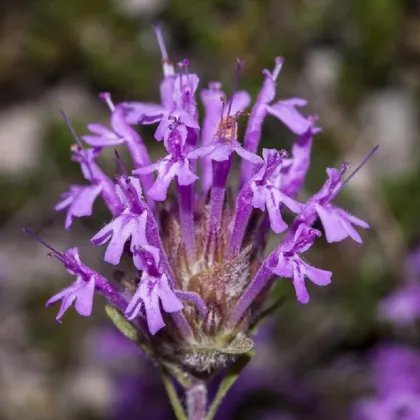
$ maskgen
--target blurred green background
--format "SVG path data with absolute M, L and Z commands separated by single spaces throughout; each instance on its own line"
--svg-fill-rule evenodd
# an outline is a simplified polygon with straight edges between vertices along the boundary
M 376 323 L 375 304 L 402 281 L 404 257 L 420 236 L 419 130 L 420 76 L 420 2 L 416 0 L 159 0 L 19 0 L 0 2 L 0 404 L 0 420 L 106 418 L 113 391 L 109 368 L 90 360 L 91 332 L 106 324 L 98 297 L 94 317 L 83 319 L 69 312 L 61 326 L 55 323 L 56 308 L 44 309 L 44 302 L 68 280 L 61 265 L 46 258 L 46 251 L 20 232 L 23 225 L 32 228 L 59 249 L 78 245 L 85 260 L 105 273 L 110 273 L 109 267 L 99 261 L 103 251 L 89 247 L 89 238 L 106 220 L 106 212 L 98 205 L 92 218 L 77 219 L 71 232 L 63 231 L 64 215 L 53 212 L 53 205 L 70 183 L 82 181 L 78 165 L 69 160 L 72 139 L 60 116 L 60 108 L 69 114 L 78 132 L 83 135 L 87 121 L 107 121 L 108 112 L 96 95 L 101 91 L 110 91 L 117 102 L 123 100 L 158 101 L 161 72 L 160 57 L 151 24 L 161 20 L 172 60 L 190 58 L 191 70 L 200 76 L 200 88 L 215 80 L 222 81 L 228 93 L 232 83 L 236 56 L 247 61 L 239 82 L 255 99 L 263 79 L 261 69 L 272 69 L 274 57 L 281 55 L 287 60 L 278 81 L 277 97 L 302 96 L 309 100 L 308 113 L 318 113 L 323 131 L 316 139 L 304 196 L 316 190 L 325 180 L 325 168 L 347 160 L 357 164 L 378 143 L 381 149 L 348 186 L 339 199 L 344 206 L 372 225 L 372 230 L 363 234 L 366 243 L 360 248 L 350 241 L 333 246 L 320 242 L 310 259 L 318 266 L 334 271 L 333 284 L 325 290 L 312 289 L 312 302 L 303 308 L 292 298 L 276 313 L 277 362 L 296 370 L 321 392 L 332 419 L 346 419 L 349 403 L 366 389 L 363 368 L 352 359 L 384 338 L 396 341 L 395 333 Z M 262 146 L 289 148 L 293 137 L 275 121 L 267 118 Z M 111 175 L 115 169 L 111 151 L 101 161 Z M 292 297 L 290 283 L 281 283 L 275 292 Z M 144 130 L 144 138 L 152 140 L 153 130 Z M 352 360 L 342 369 L 342 358 Z M 413 342 L 417 338 L 409 335 L 403 338 Z

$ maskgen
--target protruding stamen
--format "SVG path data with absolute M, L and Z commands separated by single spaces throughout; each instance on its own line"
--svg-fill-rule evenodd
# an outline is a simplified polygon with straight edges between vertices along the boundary
M 272 73 L 272 77 L 274 81 L 275 80 L 277 79 L 279 75 L 281 70 L 284 63 L 284 59 L 281 57 L 276 57 L 275 62 L 275 67 Z
M 222 97 L 221 95 L 220 100 L 222 102 L 221 115 L 220 120 L 222 121 L 224 118 L 224 111 L 226 104 L 226 99 L 223 95 Z
M 343 188 L 356 174 L 369 160 L 378 149 L 380 145 L 376 145 L 371 151 L 362 161 L 353 172 L 349 175 L 345 181 L 343 181 L 341 188 Z
M 51 251 L 52 254 L 61 261 L 65 260 L 64 254 L 58 251 L 43 240 L 36 234 L 30 230 L 26 228 L 22 228 L 23 232 L 24 232 Z
M 186 75 L 190 74 L 189 73 L 189 71 L 190 61 L 187 59 L 183 59 L 182 62 L 183 67 L 185 70 Z
M 234 95 L 236 91 L 240 73 L 245 61 L 240 61 L 238 57 L 237 60 L 237 65 L 235 73 L 234 81 L 232 90 L 229 102 L 228 112 L 227 113 L 227 117 L 231 116 L 230 115 L 231 110 L 233 102 Z
M 102 92 L 99 94 L 99 98 L 105 103 L 106 103 L 112 113 L 115 109 L 115 106 L 112 100 L 111 95 L 109 92 Z
M 162 27 L 160 23 L 153 25 L 157 39 L 159 47 L 161 53 L 163 69 L 164 77 L 169 76 L 174 74 L 174 67 L 171 63 L 169 59 L 162 32 Z
M 118 168 L 121 173 L 127 177 L 128 177 L 128 174 L 124 164 L 117 150 L 115 149 L 114 148 L 114 153 L 116 157 L 116 161 L 118 166 Z
M 61 113 L 66 124 L 70 131 L 78 146 L 82 149 L 82 143 L 79 137 L 76 133 L 73 126 L 72 125 L 69 118 L 63 110 L 60 110 Z

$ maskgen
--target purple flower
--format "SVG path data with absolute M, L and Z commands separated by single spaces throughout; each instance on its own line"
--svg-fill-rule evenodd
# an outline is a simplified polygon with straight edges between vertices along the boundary
M 296 109 L 307 105 L 307 100 L 300 98 L 290 98 L 292 99 L 282 100 L 270 106 L 267 106 L 267 112 L 276 117 L 284 123 L 292 132 L 296 134 L 301 135 L 307 132 L 312 126 L 314 122 L 311 118 L 305 117 Z
M 102 185 L 85 186 L 77 185 L 71 186 L 69 192 L 66 192 L 61 195 L 61 200 L 54 208 L 57 212 L 68 208 L 65 223 L 65 227 L 68 231 L 72 224 L 74 217 L 90 216 L 92 213 L 92 208 L 97 196 L 102 192 Z
M 309 300 L 305 279 L 323 287 L 331 282 L 331 272 L 313 266 L 301 257 L 314 243 L 320 232 L 311 227 L 318 219 L 323 223 L 327 242 L 338 242 L 349 236 L 359 243 L 363 242 L 355 227 L 369 228 L 366 223 L 331 203 L 348 180 L 342 180 L 346 165 L 341 170 L 327 169 L 328 178 L 322 189 L 303 203 L 295 201 L 308 171 L 313 137 L 320 129 L 315 127 L 316 117 L 301 115 L 300 109 L 307 101 L 298 97 L 274 102 L 276 81 L 284 61 L 277 57 L 273 72 L 264 71 L 264 83 L 249 116 L 243 140 L 239 126 L 250 102 L 250 94 L 236 90 L 244 63 L 238 59 L 230 97 L 226 99 L 219 83 L 214 82 L 200 94 L 206 112 L 202 131 L 195 97 L 200 79 L 189 70 L 189 62 L 184 60 L 175 65 L 169 60 L 160 27 L 155 28 L 162 57 L 163 79 L 160 88 L 161 103 L 129 102 L 114 104 L 109 93 L 99 94 L 110 110 L 110 125 L 88 124 L 90 132 L 82 138 L 94 148 L 85 149 L 69 124 L 77 143 L 73 157 L 80 165 L 88 185 L 72 186 L 57 205 L 56 210 L 68 209 L 65 227 L 70 227 L 73 218 L 92 214 L 93 201 L 100 194 L 113 216 L 91 240 L 94 245 L 107 244 L 104 260 L 118 266 L 124 256 L 127 269 L 119 267 L 115 285 L 81 263 L 50 248 L 54 254 L 77 279 L 72 285 L 48 302 L 63 301 L 59 316 L 73 303 L 83 316 L 91 313 L 93 290 L 102 293 L 112 307 L 106 311 L 116 324 L 163 367 L 194 384 L 185 400 L 189 403 L 191 395 L 202 396 L 207 373 L 217 374 L 242 351 L 247 352 L 252 346 L 252 328 L 261 315 L 271 286 L 277 277 L 291 278 L 299 301 L 306 304 Z M 272 149 L 264 149 L 261 157 L 257 154 L 264 118 L 272 114 L 298 136 L 292 146 L 292 154 Z M 131 175 L 116 152 L 119 173 L 110 178 L 99 168 L 96 159 L 102 148 L 123 145 L 128 149 L 135 168 Z M 168 154 L 152 164 L 145 143 L 133 124 L 158 124 L 154 138 L 163 142 Z M 235 154 L 242 159 L 239 186 L 233 168 Z M 282 212 L 286 207 L 297 215 L 289 225 L 285 223 Z M 277 242 L 266 258 L 266 245 L 272 232 Z M 202 412 L 193 414 L 198 418 L 206 417 L 206 401 L 196 405 Z
M 133 171 L 134 174 L 147 174 L 158 170 L 158 177 L 147 193 L 154 201 L 162 201 L 166 199 L 167 195 L 167 191 L 172 180 L 176 177 L 179 185 L 183 186 L 190 185 L 195 182 L 198 178 L 192 171 L 190 162 L 185 151 L 185 147 L 188 133 L 186 126 L 174 121 L 171 127 L 165 132 L 164 139 L 165 147 L 169 154 L 158 162 L 154 164 Z
M 142 193 L 140 183 L 138 178 L 122 176 L 119 180 L 117 191 L 122 202 L 125 208 L 123 212 L 98 232 L 90 241 L 96 245 L 102 245 L 110 240 L 105 255 L 104 260 L 115 265 L 119 264 L 126 242 L 131 239 L 130 249 L 133 254 L 135 246 L 149 246 L 149 244 L 146 233 L 152 223 L 153 216 L 145 203 L 142 199 Z M 156 254 L 160 251 L 156 248 Z
M 87 186 L 75 185 L 70 187 L 69 191 L 62 194 L 61 199 L 55 206 L 55 211 L 60 211 L 68 208 L 65 224 L 65 228 L 69 230 L 75 217 L 91 216 L 92 212 L 92 208 L 95 201 L 100 193 L 112 215 L 117 215 L 121 210 L 121 205 L 112 182 L 101 170 L 95 161 L 100 152 L 100 148 L 88 149 L 83 149 L 78 144 L 72 148 L 73 152 L 73 160 L 80 163 L 82 172 L 85 179 L 93 185 Z
M 398 327 L 408 326 L 420 319 L 420 283 L 418 280 L 420 272 L 419 257 L 419 252 L 417 248 L 414 252 L 410 252 L 406 258 L 404 266 L 404 284 L 380 301 L 377 313 L 380 320 L 388 322 Z
M 231 116 L 220 121 L 217 127 L 213 140 L 207 145 L 205 145 L 193 151 L 189 155 L 190 159 L 195 159 L 199 157 L 207 157 L 216 162 L 222 162 L 228 160 L 233 152 L 235 152 L 242 158 L 254 164 L 258 164 L 262 163 L 262 159 L 255 154 L 248 151 L 241 146 L 237 140 L 237 117 Z
M 305 277 L 308 277 L 310 281 L 317 285 L 322 286 L 328 285 L 331 281 L 332 272 L 316 268 L 302 260 L 300 254 L 308 250 L 313 243 L 316 237 L 320 237 L 320 232 L 303 224 L 300 224 L 292 240 L 279 247 L 276 253 L 278 257 L 278 261 L 276 266 L 272 271 L 281 277 L 293 278 L 293 283 L 299 303 L 308 303 L 309 297 L 305 284 Z
M 281 189 L 288 195 L 292 197 L 296 195 L 300 190 L 305 180 L 310 164 L 310 159 L 313 137 L 320 129 L 311 128 L 299 137 L 292 146 L 291 157 L 283 159 L 283 164 L 281 170 L 282 174 L 281 181 Z
M 46 306 L 49 306 L 61 300 L 62 302 L 56 320 L 61 323 L 61 319 L 64 314 L 70 307 L 73 304 L 78 313 L 83 316 L 90 316 L 92 312 L 93 301 L 95 286 L 95 278 L 91 277 L 87 282 L 79 276 L 72 284 L 55 295 L 47 301 Z
M 350 237 L 361 245 L 362 239 L 360 235 L 353 226 L 354 225 L 367 229 L 370 228 L 368 224 L 362 220 L 335 206 L 329 203 L 336 197 L 342 186 L 342 177 L 349 166 L 344 163 L 340 171 L 333 168 L 327 168 L 328 179 L 320 191 L 310 198 L 302 211 L 301 219 L 312 224 L 318 215 L 324 227 L 326 238 L 328 243 L 339 242 Z
M 137 290 L 126 309 L 125 313 L 128 319 L 131 320 L 138 316 L 141 308 L 144 305 L 149 330 L 153 336 L 158 331 L 166 325 L 162 317 L 160 303 L 166 313 L 172 313 L 180 311 L 183 307 L 183 305 L 176 296 L 170 287 L 167 276 L 163 274 L 158 266 L 159 258 L 153 251 L 140 248 L 135 248 L 135 260 L 137 268 L 143 272 Z
M 255 153 L 258 149 L 262 131 L 262 125 L 267 115 L 270 114 L 281 120 L 290 130 L 296 134 L 302 135 L 308 131 L 313 125 L 315 120 L 311 117 L 303 117 L 296 108 L 301 107 L 306 105 L 306 100 L 299 98 L 295 98 L 279 101 L 271 105 L 269 104 L 275 99 L 276 87 L 276 82 L 284 62 L 283 58 L 277 57 L 275 60 L 275 67 L 272 73 L 265 69 L 263 72 L 265 78 L 264 82 L 250 116 L 248 125 L 245 134 L 244 144 L 246 149 L 251 152 Z M 251 176 L 255 169 L 251 162 L 243 162 L 241 177 L 241 184 L 243 185 L 247 179 Z
M 68 273 L 72 275 L 76 276 L 76 280 L 68 287 L 56 294 L 46 302 L 46 307 L 60 300 L 62 301 L 58 314 L 56 318 L 59 323 L 62 317 L 73 303 L 76 310 L 81 316 L 89 316 L 92 311 L 94 292 L 96 290 L 104 296 L 117 307 L 121 308 L 125 306 L 124 300 L 116 293 L 114 289 L 104 278 L 81 262 L 77 248 L 72 248 L 63 253 L 58 252 L 40 240 L 38 240 L 51 250 L 50 254 L 63 263 Z M 32 236 L 34 235 L 28 231 Z
M 420 417 L 420 355 L 417 350 L 401 346 L 387 346 L 379 349 L 373 356 L 372 376 L 376 395 L 374 397 L 363 399 L 356 404 L 353 411 L 353 420 L 375 420 L 379 419 L 392 420 L 402 419 L 407 420 L 418 420 Z
M 252 203 L 253 207 L 258 208 L 263 211 L 267 208 L 272 230 L 276 233 L 280 233 L 287 229 L 287 224 L 282 220 L 280 209 L 281 204 L 283 204 L 295 213 L 301 212 L 301 205 L 280 190 L 281 180 L 281 176 L 282 161 L 286 154 L 279 152 L 274 149 L 263 149 L 263 154 L 264 162 L 261 167 L 251 179 L 250 186 L 253 194 Z
M 408 283 L 381 301 L 378 308 L 378 315 L 381 320 L 389 322 L 398 326 L 403 326 L 411 324 L 420 318 L 420 284 L 416 283 Z

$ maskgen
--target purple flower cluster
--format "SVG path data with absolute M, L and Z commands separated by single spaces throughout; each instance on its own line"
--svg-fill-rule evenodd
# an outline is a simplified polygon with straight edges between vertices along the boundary
M 378 307 L 378 316 L 380 320 L 388 322 L 398 327 L 408 326 L 413 324 L 420 319 L 420 249 L 417 249 L 408 255 L 405 262 L 404 284 L 381 301 Z
M 420 353 L 412 348 L 401 346 L 386 346 L 379 349 L 375 354 L 373 360 L 373 375 L 375 394 L 372 398 L 366 399 L 358 403 L 354 412 L 353 420 L 416 420 L 420 419 Z
M 160 87 L 161 103 L 131 102 L 114 104 L 109 93 L 99 95 L 110 111 L 110 127 L 96 123 L 88 125 L 89 133 L 78 138 L 66 119 L 76 141 L 72 159 L 80 164 L 87 185 L 72 185 L 56 206 L 56 210 L 67 210 L 65 229 L 70 229 L 74 218 L 91 215 L 94 202 L 100 195 L 113 218 L 91 240 L 94 245 L 107 245 L 104 260 L 117 266 L 124 255 L 132 261 L 134 274 L 115 285 L 81 262 L 76 247 L 62 254 L 51 248 L 52 254 L 62 262 L 69 273 L 76 276 L 75 282 L 49 300 L 48 304 L 61 301 L 58 320 L 71 305 L 83 316 L 91 314 L 94 292 L 99 292 L 140 331 L 144 340 L 153 340 L 158 332 L 164 345 L 154 344 L 154 351 L 195 372 L 208 371 L 226 365 L 226 356 L 223 349 L 245 336 L 261 310 L 267 292 L 276 277 L 290 278 L 301 304 L 310 301 L 305 279 L 321 287 L 330 284 L 332 272 L 309 265 L 302 256 L 322 234 L 312 226 L 318 218 L 323 226 L 327 243 L 339 242 L 349 237 L 361 245 L 362 240 L 355 227 L 368 228 L 368 224 L 332 203 L 343 186 L 348 164 L 343 164 L 340 169 L 328 168 L 325 184 L 304 203 L 296 200 L 309 166 L 313 138 L 320 130 L 315 116 L 305 116 L 300 110 L 307 102 L 300 98 L 275 100 L 276 84 L 284 59 L 276 58 L 273 72 L 265 70 L 262 88 L 250 113 L 245 112 L 251 101 L 247 92 L 236 90 L 238 79 L 243 63 L 238 61 L 232 95 L 226 99 L 220 83 L 214 81 L 200 93 L 206 113 L 200 126 L 195 95 L 199 81 L 198 76 L 190 72 L 188 60 L 183 60 L 175 66 L 169 61 L 161 33 L 157 27 L 157 35 L 162 54 L 164 76 Z M 262 149 L 262 157 L 257 154 L 264 120 L 269 115 L 277 119 L 297 136 L 289 154 L 285 150 Z M 128 174 L 117 153 L 121 173 L 110 178 L 100 169 L 96 161 L 103 148 L 127 145 L 135 168 Z M 152 163 L 142 137 L 134 126 L 158 123 L 154 138 L 165 146 L 167 155 Z M 266 258 L 262 258 L 268 235 L 273 232 L 279 236 L 279 243 Z M 239 185 L 233 185 L 232 167 L 235 159 L 241 165 Z M 238 126 L 242 116 L 249 116 L 243 140 L 238 139 Z M 296 216 L 289 225 L 282 217 L 286 211 Z M 210 350 L 220 352 L 220 358 L 207 356 Z

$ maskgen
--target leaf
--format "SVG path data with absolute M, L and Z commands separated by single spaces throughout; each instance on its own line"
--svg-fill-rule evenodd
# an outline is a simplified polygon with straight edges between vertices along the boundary
M 164 385 L 166 390 L 172 407 L 177 420 L 188 420 L 187 416 L 178 395 L 174 386 L 169 376 L 164 368 L 161 368 L 161 373 Z
M 128 321 L 126 319 L 122 313 L 112 306 L 107 304 L 105 307 L 105 311 L 107 315 L 111 320 L 120 332 L 126 337 L 135 343 L 150 359 L 155 360 L 153 352 L 149 347 L 144 344 L 147 341 L 142 339 L 141 333 Z
M 222 353 L 232 355 L 239 355 L 247 353 L 253 349 L 254 343 L 252 339 L 248 337 L 237 337 L 227 346 L 223 348 L 217 349 L 220 353 Z
M 207 347 L 194 347 L 194 352 L 211 353 L 216 353 L 235 356 L 247 353 L 253 349 L 254 343 L 252 339 L 248 337 L 237 337 L 231 342 L 227 346 L 215 345 Z
M 222 401 L 231 387 L 236 381 L 239 377 L 242 371 L 247 365 L 250 361 L 254 355 L 253 350 L 239 356 L 239 357 L 229 370 L 227 374 L 223 379 L 219 387 L 216 395 L 211 405 L 208 413 L 205 420 L 212 420 L 214 417 Z
M 132 324 L 128 321 L 125 318 L 118 310 L 113 307 L 109 305 L 105 305 L 105 311 L 107 315 L 123 335 L 132 341 L 137 343 L 138 339 L 138 332 Z

